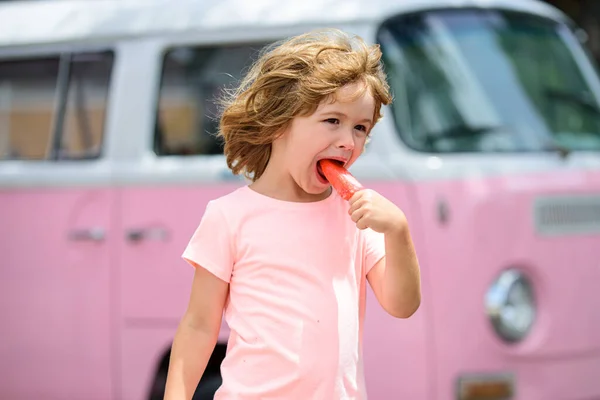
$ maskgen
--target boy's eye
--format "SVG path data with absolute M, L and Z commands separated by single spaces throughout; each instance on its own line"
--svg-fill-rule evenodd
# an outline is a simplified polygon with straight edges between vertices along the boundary
M 340 120 L 336 118 L 327 118 L 329 119 L 325 119 L 324 122 L 334 124 L 340 124 Z M 364 125 L 358 125 L 353 128 L 358 130 L 360 130 L 359 131 L 367 133 L 368 131 L 367 127 Z

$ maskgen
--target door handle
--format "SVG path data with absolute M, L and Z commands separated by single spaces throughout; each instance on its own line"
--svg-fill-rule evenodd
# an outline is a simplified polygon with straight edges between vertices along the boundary
M 168 237 L 167 231 L 162 228 L 139 228 L 137 229 L 131 229 L 127 231 L 126 236 L 127 239 L 132 242 L 138 242 L 144 240 L 152 240 L 165 241 Z
M 104 229 L 97 227 L 86 229 L 78 229 L 70 231 L 68 235 L 68 238 L 73 241 L 89 241 L 98 242 L 103 241 L 105 237 L 105 233 Z

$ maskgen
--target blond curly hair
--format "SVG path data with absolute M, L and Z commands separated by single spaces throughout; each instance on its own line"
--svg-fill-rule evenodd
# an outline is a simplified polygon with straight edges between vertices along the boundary
M 264 48 L 258 59 L 251 67 L 239 86 L 233 90 L 227 91 L 221 101 L 222 110 L 218 134 L 223 140 L 227 165 L 235 175 L 242 173 L 253 182 L 262 175 L 270 158 L 272 142 L 285 130 L 294 117 L 311 115 L 322 101 L 333 96 L 338 89 L 350 83 L 362 82 L 364 90 L 369 90 L 375 100 L 374 123 L 381 119 L 381 104 L 389 104 L 392 99 L 381 61 L 381 52 L 378 45 L 369 46 L 360 38 L 335 29 L 313 31 L 278 42 Z

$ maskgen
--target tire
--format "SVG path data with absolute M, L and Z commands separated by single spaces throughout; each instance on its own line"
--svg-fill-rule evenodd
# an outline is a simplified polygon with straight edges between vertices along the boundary
M 150 390 L 149 400 L 162 400 L 164 397 L 165 388 L 166 380 L 166 373 L 158 373 L 156 377 Z
M 201 380 L 193 396 L 192 400 L 213 400 L 215 393 L 222 383 L 222 379 L 220 375 L 212 375 L 206 377 Z

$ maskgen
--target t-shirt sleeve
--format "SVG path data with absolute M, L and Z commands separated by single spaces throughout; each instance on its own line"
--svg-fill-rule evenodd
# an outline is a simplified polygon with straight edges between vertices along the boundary
M 205 212 L 200 222 L 183 253 L 182 258 L 194 267 L 202 267 L 220 279 L 226 282 L 230 282 L 234 261 L 234 251 L 233 240 L 230 228 L 223 212 L 216 204 L 211 201 L 207 205 Z
M 368 274 L 374 265 L 385 256 L 385 245 L 384 234 L 376 232 L 369 228 L 362 230 L 363 240 L 363 258 L 365 274 Z

